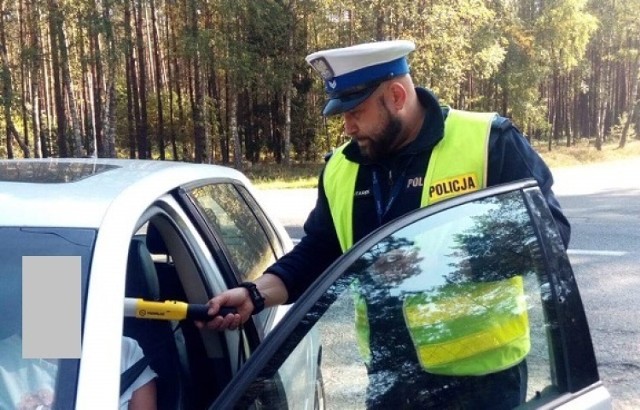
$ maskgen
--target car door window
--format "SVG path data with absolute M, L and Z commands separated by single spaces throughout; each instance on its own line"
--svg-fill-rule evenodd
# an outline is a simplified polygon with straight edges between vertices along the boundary
M 286 374 L 284 370 L 299 359 L 291 351 L 301 338 L 312 330 L 317 332 L 322 349 L 321 375 L 324 382 L 324 402 L 328 408 L 452 408 L 513 408 L 525 402 L 534 407 L 581 387 L 576 380 L 597 380 L 592 348 L 581 348 L 584 374 L 571 381 L 566 333 L 575 333 L 590 346 L 590 339 L 578 293 L 571 276 L 558 281 L 562 263 L 550 259 L 567 257 L 565 253 L 551 255 L 549 249 L 557 247 L 559 238 L 553 224 L 541 223 L 539 219 L 552 220 L 547 209 L 530 210 L 531 196 L 542 197 L 536 188 L 534 194 L 519 190 L 480 198 L 440 212 L 421 210 L 406 217 L 362 241 L 318 281 L 308 299 L 302 299 L 282 321 L 288 323 L 287 330 L 276 329 L 255 354 L 273 355 L 264 367 L 250 360 L 246 366 L 244 384 L 227 393 L 218 405 L 259 402 L 263 405 L 292 405 L 291 396 L 278 396 L 279 403 L 268 402 L 274 397 L 266 394 L 274 376 Z M 286 390 L 294 381 L 281 378 Z M 572 312 L 566 310 L 567 298 L 571 298 Z
M 200 212 L 211 226 L 218 234 L 225 247 L 228 249 L 229 257 L 236 267 L 239 281 L 253 281 L 283 252 L 275 238 L 275 234 L 257 205 L 255 201 L 247 202 L 246 198 L 251 199 L 250 195 L 243 196 L 232 184 L 218 183 L 195 188 L 189 191 L 189 195 L 193 200 Z

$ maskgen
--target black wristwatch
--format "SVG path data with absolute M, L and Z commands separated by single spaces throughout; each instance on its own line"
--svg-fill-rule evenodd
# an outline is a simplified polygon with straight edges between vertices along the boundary
M 265 306 L 265 299 L 260 293 L 256 286 L 253 282 L 242 282 L 237 286 L 242 287 L 248 290 L 251 300 L 254 306 L 254 309 L 251 315 L 255 315 L 259 313 L 264 310 Z

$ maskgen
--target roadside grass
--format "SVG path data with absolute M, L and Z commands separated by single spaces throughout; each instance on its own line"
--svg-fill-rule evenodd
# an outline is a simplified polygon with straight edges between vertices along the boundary
M 318 178 L 325 162 L 319 163 L 292 164 L 288 168 L 281 164 L 271 163 L 265 163 L 255 164 L 250 167 L 243 170 L 245 174 L 257 188 L 264 189 L 308 188 L 314 188 L 317 186 Z
M 619 160 L 623 159 L 636 158 L 640 161 L 640 140 L 634 139 L 628 141 L 623 149 L 618 149 L 618 141 L 605 143 L 600 151 L 597 151 L 592 141 L 580 141 L 571 147 L 561 146 L 555 146 L 552 151 L 548 151 L 546 146 L 539 146 L 535 145 L 534 147 L 552 169 L 556 168 L 583 165 L 593 163 Z
M 632 158 L 640 158 L 640 140 L 634 139 L 628 141 L 623 149 L 619 149 L 617 141 L 605 143 L 600 151 L 596 150 L 592 141 L 580 141 L 571 147 L 557 145 L 549 152 L 545 143 L 533 145 L 535 149 L 552 169 L 564 167 L 584 165 L 592 163 Z M 289 168 L 279 164 L 255 164 L 243 171 L 256 187 L 260 189 L 314 188 L 317 186 L 318 177 L 325 163 L 292 164 Z

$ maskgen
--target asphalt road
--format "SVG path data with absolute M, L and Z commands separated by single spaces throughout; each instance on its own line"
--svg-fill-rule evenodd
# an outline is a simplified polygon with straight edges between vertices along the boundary
M 569 254 L 578 283 L 590 326 L 601 376 L 613 397 L 615 409 L 640 409 L 640 273 L 640 159 L 574 168 L 557 170 L 554 174 L 557 182 L 556 191 L 562 206 L 572 225 L 572 237 L 569 250 Z
M 556 182 L 554 189 L 572 225 L 572 235 L 569 254 L 580 289 L 590 326 L 601 377 L 612 395 L 615 409 L 640 409 L 640 158 L 586 166 L 556 169 L 554 173 Z M 316 191 L 312 189 L 290 190 L 258 191 L 269 212 L 283 223 L 294 241 L 303 234 L 301 226 L 315 202 Z

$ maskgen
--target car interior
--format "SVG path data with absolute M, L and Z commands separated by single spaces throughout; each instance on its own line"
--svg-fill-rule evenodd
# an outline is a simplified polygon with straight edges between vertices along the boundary
M 199 330 L 191 320 L 171 321 L 124 318 L 123 334 L 136 339 L 150 360 L 150 366 L 159 375 L 156 381 L 159 409 L 204 408 L 213 401 L 231 378 L 229 355 L 225 339 L 221 333 Z M 127 269 L 125 296 L 153 301 L 173 300 L 202 303 L 208 300 L 208 293 L 199 275 L 198 268 L 193 259 L 184 240 L 167 217 L 160 214 L 151 218 L 132 239 L 130 244 Z

